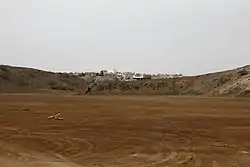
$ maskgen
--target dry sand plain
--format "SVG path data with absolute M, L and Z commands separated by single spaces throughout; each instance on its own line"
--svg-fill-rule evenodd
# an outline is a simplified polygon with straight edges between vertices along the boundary
M 36 95 L 17 95 L 0 95 L 0 161 L 1 167 L 121 167 L 218 167 L 250 167 L 250 99 L 216 98 L 187 97 L 133 96 L 88 96 Z M 48 116 L 58 113 L 59 111 L 64 120 L 48 119 Z

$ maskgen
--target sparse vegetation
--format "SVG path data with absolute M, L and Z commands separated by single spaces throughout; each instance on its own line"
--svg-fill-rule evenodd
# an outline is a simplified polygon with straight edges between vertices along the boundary
M 222 76 L 219 80 L 218 83 L 219 81 L 219 85 L 222 85 L 228 82 L 228 80 L 229 82 L 231 78 L 227 75 L 226 76 Z
M 249 74 L 249 71 L 245 70 L 247 69 L 243 69 L 239 71 L 238 74 L 240 76 L 244 76 Z
M 8 72 L 8 70 L 7 66 L 1 65 L 0 66 L 0 71 L 4 72 Z
M 9 81 L 10 79 L 9 75 L 6 73 L 0 73 L 0 78 L 2 78 L 4 80 Z

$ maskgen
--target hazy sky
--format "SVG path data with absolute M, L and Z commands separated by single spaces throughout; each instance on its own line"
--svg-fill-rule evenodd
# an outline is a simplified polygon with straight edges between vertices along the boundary
M 244 0 L 0 0 L 0 64 L 7 64 L 32 67 L 55 71 L 98 71 L 103 68 L 111 69 L 115 68 L 122 71 L 156 72 L 196 74 L 237 67 L 243 65 L 250 64 L 250 0 Z

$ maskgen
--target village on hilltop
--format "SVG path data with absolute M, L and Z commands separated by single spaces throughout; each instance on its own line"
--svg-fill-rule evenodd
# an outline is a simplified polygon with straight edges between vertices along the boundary
M 117 69 L 111 70 L 103 69 L 99 71 L 101 72 L 83 72 L 73 73 L 73 74 L 84 78 L 89 77 L 95 77 L 101 79 L 101 78 L 104 79 L 104 78 L 108 79 L 115 78 L 122 81 L 140 80 L 158 79 L 171 78 L 176 78 L 183 77 L 183 75 L 181 74 L 159 74 L 161 73 L 155 74 L 146 73 L 130 72 L 122 72 L 115 70 Z

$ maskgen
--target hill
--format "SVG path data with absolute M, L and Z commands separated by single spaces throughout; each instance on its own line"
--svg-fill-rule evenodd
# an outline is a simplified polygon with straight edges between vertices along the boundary
M 59 91 L 68 92 L 84 90 L 86 87 L 86 83 L 80 78 L 76 76 L 65 73 L 56 73 L 50 72 L 34 69 L 28 68 L 16 67 L 1 65 L 0 68 L 0 92 L 5 93 L 27 92 L 31 93 L 36 92 L 50 92 Z
M 79 77 L 65 73 L 53 73 L 34 69 L 17 67 L 5 66 L 1 65 L 0 68 L 0 92 L 50 92 L 54 91 L 73 92 L 84 92 L 90 86 L 90 94 L 145 94 L 168 95 L 196 95 L 229 96 L 250 96 L 250 66 L 246 66 L 236 69 L 202 75 L 178 78 L 164 79 L 141 81 L 130 81 L 130 82 L 110 80 L 103 80 L 95 84 L 86 81 Z
M 226 96 L 230 95 L 235 96 L 250 96 L 250 66 L 245 66 L 237 69 L 220 72 L 207 74 L 203 75 L 178 78 L 163 79 L 142 81 L 122 82 L 115 82 L 105 81 L 93 87 L 92 92 L 97 94 L 103 92 L 109 93 L 130 94 L 146 94 L 169 95 L 199 95 Z

